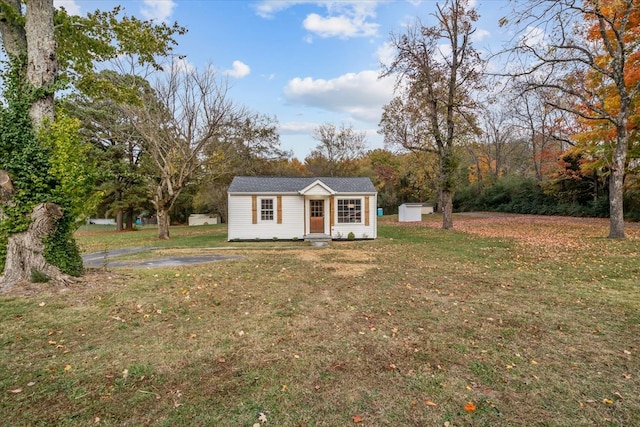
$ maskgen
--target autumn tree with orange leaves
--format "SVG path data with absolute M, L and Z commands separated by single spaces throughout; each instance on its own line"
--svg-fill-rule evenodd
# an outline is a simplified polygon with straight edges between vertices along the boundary
M 519 36 L 510 54 L 511 65 L 519 64 L 510 74 L 520 82 L 523 91 L 543 90 L 552 96 L 545 98 L 546 105 L 574 114 L 585 129 L 576 136 L 580 146 L 588 141 L 593 155 L 608 168 L 609 177 L 610 238 L 625 238 L 623 201 L 625 174 L 631 151 L 637 138 L 638 100 L 640 85 L 640 0 L 531 0 L 515 4 L 517 9 L 512 20 Z

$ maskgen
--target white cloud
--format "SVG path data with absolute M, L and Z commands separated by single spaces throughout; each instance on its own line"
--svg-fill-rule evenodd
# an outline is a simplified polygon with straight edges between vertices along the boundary
M 533 47 L 543 47 L 546 45 L 545 40 L 545 33 L 543 29 L 529 26 L 525 31 L 521 38 L 520 42 L 525 45 Z
M 357 17 L 341 16 L 337 16 L 323 17 L 314 13 L 307 16 L 303 23 L 305 29 L 324 38 L 329 37 L 340 37 L 344 38 L 355 37 L 364 37 L 376 35 L 379 27 L 379 24 L 365 22 L 364 20 Z
M 80 7 L 75 0 L 54 0 L 54 5 L 56 9 L 64 8 L 69 15 L 80 15 L 81 11 Z
M 258 15 L 264 18 L 272 18 L 277 13 L 290 7 L 302 2 L 298 1 L 270 0 L 265 0 L 254 5 L 255 10 Z
M 195 71 L 195 67 L 184 57 L 179 57 L 172 60 L 170 66 L 171 69 L 180 73 L 185 73 Z
M 234 78 L 241 78 L 245 77 L 250 74 L 251 70 L 249 66 L 241 61 L 237 60 L 232 63 L 232 69 L 226 70 L 224 73 Z
M 395 58 L 396 50 L 391 42 L 386 42 L 378 47 L 375 54 L 379 62 L 380 63 L 386 66 L 390 66 Z
M 476 29 L 472 36 L 472 40 L 475 42 L 479 42 L 490 36 L 491 34 L 488 30 L 480 29 Z
M 380 117 L 383 105 L 387 103 L 392 99 L 394 83 L 393 79 L 378 79 L 378 71 L 363 71 L 359 73 L 349 73 L 330 80 L 308 78 L 295 78 L 289 81 L 284 90 L 285 97 L 292 104 L 304 105 L 335 112 L 350 114 L 355 119 L 370 122 L 377 122 Z
M 367 1 L 357 0 L 348 1 L 344 0 L 264 0 L 254 6 L 257 14 L 264 18 L 273 18 L 278 12 L 300 4 L 312 4 L 325 9 L 327 14 L 311 13 L 307 15 L 302 24 L 306 30 L 321 37 L 368 37 L 378 34 L 379 24 L 368 21 L 372 18 L 375 18 L 378 1 L 372 0 Z
M 142 15 L 145 19 L 157 21 L 166 21 L 172 14 L 176 4 L 173 0 L 143 0 L 143 5 L 140 10 Z
M 318 127 L 318 123 L 312 122 L 288 122 L 280 124 L 279 129 L 279 133 L 283 135 L 297 135 L 304 134 L 302 135 L 310 134 Z

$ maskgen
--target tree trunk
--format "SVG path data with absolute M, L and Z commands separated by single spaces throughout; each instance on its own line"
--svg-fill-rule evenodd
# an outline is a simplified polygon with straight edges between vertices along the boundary
M 626 126 L 618 128 L 617 144 L 613 154 L 611 175 L 609 181 L 610 228 L 608 238 L 625 239 L 623 198 L 624 192 L 624 183 L 628 138 L 626 130 Z
M 17 57 L 26 53 L 27 58 L 26 79 L 34 88 L 42 90 L 41 95 L 31 106 L 29 113 L 34 129 L 38 129 L 44 121 L 54 119 L 54 85 L 58 72 L 53 20 L 54 11 L 53 0 L 29 0 L 25 14 L 23 28 L 21 20 L 5 16 L 0 25 L 3 46 L 6 52 Z M 56 230 L 57 222 L 63 215 L 62 209 L 55 203 L 45 202 L 34 207 L 31 216 L 31 223 L 25 232 L 10 235 L 8 239 L 4 271 L 0 279 L 0 290 L 5 290 L 22 281 L 30 281 L 32 277 L 41 280 L 51 278 L 65 282 L 70 276 L 63 275 L 58 268 L 48 263 L 44 257 L 44 239 Z M 13 9 L 15 14 L 22 15 L 24 2 L 19 0 L 10 0 L 2 2 Z
M 27 42 L 25 30 L 21 25 L 17 25 L 10 17 L 3 16 L 4 19 L 0 19 L 0 34 L 5 51 L 8 55 L 16 57 L 21 54 L 27 51 Z M 20 0 L 3 0 L 7 7 L 12 7 L 17 15 L 22 15 L 21 2 Z
M 452 191 L 448 190 L 444 190 L 441 192 L 442 200 L 442 206 L 443 222 L 442 229 L 453 229 L 453 215 L 452 217 L 453 209 L 453 195 Z
M 123 212 L 122 208 L 119 208 L 116 213 L 116 231 L 123 231 Z
M 43 256 L 44 247 L 43 240 L 56 230 L 56 222 L 64 215 L 59 205 L 52 203 L 44 203 L 36 206 L 31 215 L 31 223 L 25 232 L 14 234 L 9 237 L 6 256 L 5 269 L 0 279 L 0 292 L 7 290 L 21 282 L 31 282 L 34 274 L 46 275 L 46 279 L 52 279 L 64 283 L 69 281 L 70 277 L 61 273 L 59 269 L 48 263 Z
M 126 216 L 125 230 L 130 231 L 134 230 L 133 229 L 134 217 L 134 211 L 132 207 L 128 207 L 130 208 L 127 208 L 125 218 Z
M 170 236 L 169 232 L 170 218 L 169 211 L 164 209 L 157 209 L 157 216 L 158 234 L 158 238 L 162 240 L 169 240 Z
M 26 12 L 26 21 L 25 25 L 27 45 L 27 79 L 30 84 L 37 88 L 45 89 L 43 95 L 33 103 L 30 109 L 30 116 L 36 130 L 46 119 L 54 120 L 54 90 L 53 86 L 56 80 L 58 72 L 58 65 L 56 57 L 56 46 L 54 35 L 53 17 L 54 13 L 53 0 L 29 0 Z

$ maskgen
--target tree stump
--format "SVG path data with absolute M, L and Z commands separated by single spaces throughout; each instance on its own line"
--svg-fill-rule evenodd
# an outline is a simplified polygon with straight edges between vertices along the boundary
M 44 257 L 44 239 L 56 230 L 56 223 L 63 215 L 61 207 L 54 203 L 43 203 L 34 207 L 31 216 L 32 221 L 27 230 L 10 236 L 8 240 L 5 269 L 0 279 L 0 292 L 5 291 L 22 282 L 31 282 L 32 272 L 36 272 L 45 275 L 51 280 L 66 283 L 70 281 L 70 277 L 64 274 L 56 267 L 48 263 Z

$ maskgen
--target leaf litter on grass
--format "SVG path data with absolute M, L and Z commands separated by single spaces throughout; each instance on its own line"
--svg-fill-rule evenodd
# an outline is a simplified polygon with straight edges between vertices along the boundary
M 235 264 L 214 264 L 154 271 L 126 270 L 93 276 L 94 282 L 62 292 L 52 291 L 47 298 L 14 294 L 1 310 L 19 310 L 22 316 L 4 315 L 2 339 L 13 352 L 1 354 L 13 381 L 6 389 L 14 390 L 34 379 L 33 372 L 57 366 L 57 372 L 48 374 L 49 395 L 17 393 L 26 403 L 43 409 L 36 412 L 7 411 L 15 404 L 6 399 L 1 409 L 18 425 L 21 418 L 58 424 L 72 412 L 78 425 L 88 425 L 97 417 L 106 425 L 142 424 L 189 425 L 253 425 L 264 408 L 269 408 L 268 425 L 349 425 L 358 414 L 366 425 L 526 425 L 549 423 L 580 425 L 631 425 L 640 416 L 637 386 L 633 373 L 639 370 L 636 346 L 620 346 L 621 341 L 632 343 L 638 329 L 631 312 L 616 300 L 588 299 L 575 287 L 550 280 L 549 274 L 581 275 L 571 264 L 575 260 L 544 255 L 545 274 L 531 270 L 523 277 L 510 263 L 518 250 L 492 241 L 510 236 L 465 237 L 463 251 L 446 242 L 463 240 L 423 226 L 415 226 L 415 236 L 407 240 L 383 238 L 366 244 L 338 245 L 329 249 L 274 252 L 266 250 L 237 251 L 248 258 Z M 53 347 L 45 342 L 47 353 L 26 353 L 35 336 L 42 343 L 42 327 L 59 332 L 74 351 L 62 358 L 51 359 Z M 597 251 L 585 244 L 574 249 L 573 257 L 595 258 Z M 526 240 L 529 248 L 534 242 L 563 250 L 563 245 L 546 244 L 552 233 L 543 239 Z M 352 264 L 355 275 L 334 274 Z M 600 279 L 597 286 L 608 290 L 612 279 Z M 119 385 L 99 384 L 109 374 Z M 473 402 L 477 410 L 467 413 L 464 402 Z M 382 225 L 389 236 L 397 225 Z M 612 254 L 598 254 L 604 264 Z M 527 233 L 537 233 L 537 227 L 529 224 Z M 126 383 L 121 382 L 125 368 L 129 373 Z M 624 263 L 618 269 L 629 272 L 630 266 Z M 371 266 L 363 276 L 359 266 Z M 16 342 L 15 334 L 20 333 L 24 341 Z M 41 300 L 48 303 L 32 311 Z M 67 363 L 74 370 L 62 372 Z

